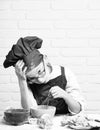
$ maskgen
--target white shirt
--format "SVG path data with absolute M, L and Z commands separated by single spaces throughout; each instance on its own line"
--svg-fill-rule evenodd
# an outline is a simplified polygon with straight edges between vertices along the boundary
M 80 103 L 81 107 L 81 111 L 79 112 L 82 112 L 84 110 L 85 102 L 84 98 L 83 98 L 81 90 L 79 84 L 75 75 L 68 67 L 64 67 L 66 79 L 67 80 L 66 91 L 67 93 L 73 97 L 73 99 Z M 60 74 L 61 74 L 61 69 L 60 71 L 59 66 L 56 65 L 52 67 L 54 68 L 53 71 L 54 71 L 51 77 L 53 78 Z M 71 112 L 70 108 L 69 110 L 72 115 L 77 114 L 72 112 Z
M 81 111 L 83 111 L 84 110 L 85 102 L 84 98 L 83 98 L 81 90 L 78 81 L 77 83 L 77 79 L 73 72 L 69 69 L 70 68 L 65 67 L 65 74 L 67 81 L 66 92 L 71 95 L 74 99 L 75 100 L 80 103 L 81 107 Z M 73 115 L 74 113 L 69 110 Z

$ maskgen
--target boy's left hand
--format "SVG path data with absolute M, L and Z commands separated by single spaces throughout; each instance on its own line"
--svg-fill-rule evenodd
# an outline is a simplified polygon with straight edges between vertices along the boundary
M 66 95 L 66 91 L 59 87 L 59 86 L 55 86 L 50 89 L 50 93 L 52 94 L 53 98 L 64 98 Z

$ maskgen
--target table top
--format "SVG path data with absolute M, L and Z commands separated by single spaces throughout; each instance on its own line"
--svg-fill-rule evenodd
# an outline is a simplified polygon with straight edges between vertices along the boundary
M 33 124 L 26 124 L 14 126 L 15 125 L 9 125 L 5 123 L 2 117 L 1 116 L 0 123 L 0 130 L 34 130 L 32 129 L 36 130 L 40 130 L 42 129 L 37 126 Z M 65 128 L 61 126 L 61 124 L 62 116 L 55 116 L 53 119 L 53 125 L 51 129 L 52 130 L 65 130 Z M 66 130 L 71 130 L 69 128 Z
M 16 126 L 12 125 L 7 125 L 9 124 L 4 123 L 3 117 L 0 117 L 0 130 L 34 130 L 32 129 L 37 130 L 41 130 L 41 127 L 40 129 L 37 125 L 31 124 L 25 124 Z M 62 128 L 61 123 L 63 116 L 59 115 L 61 116 L 55 116 L 53 119 L 53 127 L 52 125 L 51 130 L 72 130 L 72 129 L 67 127 L 63 127 Z M 94 117 L 95 117 L 99 119 L 100 121 L 100 115 L 93 115 L 95 114 L 89 116 Z M 100 128 L 99 128 L 96 130 L 100 130 Z

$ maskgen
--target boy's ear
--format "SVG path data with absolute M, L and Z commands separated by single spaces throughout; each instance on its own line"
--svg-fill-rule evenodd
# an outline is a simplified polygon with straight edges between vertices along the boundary
M 51 62 L 50 64 L 50 62 L 47 56 L 48 55 L 44 55 L 44 61 L 47 66 L 51 67 L 52 70 Z
M 45 58 L 43 59 L 47 59 L 47 55 L 42 56 Z
M 47 56 L 45 55 L 43 55 L 43 61 L 46 62 L 47 58 Z
M 47 55 L 43 55 L 45 56 L 43 57 L 46 64 L 48 64 L 49 61 Z

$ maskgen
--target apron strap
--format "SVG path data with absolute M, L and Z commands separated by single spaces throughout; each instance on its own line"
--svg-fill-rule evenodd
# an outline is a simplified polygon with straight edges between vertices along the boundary
M 64 67 L 61 66 L 61 73 L 64 77 L 65 75 L 65 71 Z

